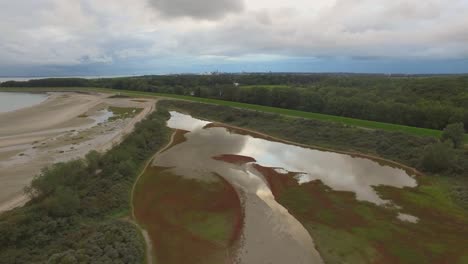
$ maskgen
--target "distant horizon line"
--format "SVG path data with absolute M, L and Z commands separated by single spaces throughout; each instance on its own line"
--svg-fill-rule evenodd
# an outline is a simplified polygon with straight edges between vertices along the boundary
M 232 75 L 255 74 L 280 74 L 303 75 L 312 75 L 316 74 L 317 75 L 321 74 L 336 75 L 350 74 L 351 75 L 383 75 L 390 76 L 394 75 L 411 76 L 445 76 L 468 75 L 468 72 L 460 73 L 389 73 L 379 72 L 381 73 L 373 72 L 283 72 L 279 71 L 259 72 L 223 72 L 214 71 L 210 72 L 191 72 L 169 73 L 140 74 L 136 74 L 96 75 L 0 75 L 0 78 L 4 79 L 7 78 L 44 78 L 42 79 L 51 78 L 103 78 L 134 77 L 157 76 L 185 75 Z

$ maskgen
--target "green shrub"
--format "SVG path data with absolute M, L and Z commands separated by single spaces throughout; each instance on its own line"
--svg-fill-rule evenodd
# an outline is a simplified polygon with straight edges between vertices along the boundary
M 456 149 L 457 148 L 462 148 L 464 144 L 464 135 L 465 137 L 464 124 L 462 123 L 456 123 L 454 124 L 449 124 L 444 130 L 442 136 L 442 140 L 445 141 L 450 141 Z
M 437 143 L 426 147 L 425 152 L 422 159 L 422 165 L 425 170 L 431 172 L 439 172 L 446 171 L 452 168 L 455 163 L 455 159 L 456 155 L 452 148 L 446 143 Z

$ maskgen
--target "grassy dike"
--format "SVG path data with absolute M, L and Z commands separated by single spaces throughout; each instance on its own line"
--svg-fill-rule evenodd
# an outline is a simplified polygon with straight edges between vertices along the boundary
M 123 90 L 117 90 L 105 88 L 100 88 L 90 87 L 86 88 L 82 87 L 72 88 L 0 88 L 0 91 L 26 91 L 30 92 L 45 91 L 92 91 L 108 93 L 119 93 L 122 95 L 140 97 L 159 97 L 177 99 L 210 104 L 234 107 L 237 108 L 253 110 L 284 115 L 287 116 L 324 121 L 335 122 L 347 125 L 373 129 L 377 129 L 389 131 L 400 132 L 418 136 L 440 137 L 442 135 L 442 131 L 438 130 L 422 128 L 386 123 L 350 118 L 323 114 L 286 109 L 250 104 L 235 102 L 212 99 L 171 94 L 165 94 L 146 92 Z M 465 142 L 468 143 L 468 135 L 465 135 Z
M 319 182 L 300 185 L 289 175 L 278 174 L 272 169 L 258 167 L 267 179 L 278 202 L 287 208 L 304 226 L 314 239 L 319 250 L 326 263 L 468 263 L 468 254 L 465 249 L 468 242 L 468 210 L 460 205 L 467 205 L 464 196 L 467 192 L 468 181 L 465 174 L 448 176 L 438 175 L 417 176 L 419 187 L 411 189 L 401 189 L 386 187 L 376 187 L 382 198 L 391 200 L 401 207 L 400 212 L 418 217 L 418 224 L 397 220 L 398 210 L 379 206 L 369 203 L 356 201 L 354 194 L 346 192 L 336 192 Z M 211 105 L 191 103 L 180 101 L 162 101 L 161 105 L 168 108 L 190 114 L 198 118 L 216 121 L 261 132 L 286 140 L 333 149 L 352 151 L 374 155 L 397 161 L 417 168 L 425 145 L 430 144 L 434 139 L 393 132 L 362 130 L 335 123 L 312 120 L 291 119 L 284 116 Z M 455 187 L 461 194 L 453 193 Z
M 85 159 L 56 164 L 46 169 L 33 180 L 30 189 L 33 196 L 31 201 L 25 206 L 0 215 L 0 263 L 143 263 L 145 258 L 145 246 L 141 234 L 133 224 L 126 220 L 130 214 L 131 188 L 147 161 L 160 149 L 167 144 L 170 136 L 170 129 L 166 127 L 166 121 L 169 117 L 167 111 L 158 111 L 149 114 L 147 118 L 135 126 L 135 130 L 120 144 L 104 154 L 93 152 L 87 155 Z

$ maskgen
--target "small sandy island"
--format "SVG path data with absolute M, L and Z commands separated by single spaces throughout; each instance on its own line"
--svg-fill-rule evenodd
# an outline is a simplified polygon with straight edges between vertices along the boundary
M 129 98 L 113 98 L 106 94 L 62 93 L 48 93 L 48 99 L 41 104 L 11 112 L 0 113 L 0 213 L 22 205 L 28 201 L 22 190 L 28 185 L 35 175 L 39 174 L 42 168 L 57 162 L 61 162 L 83 157 L 91 150 L 106 151 L 116 144 L 120 143 L 125 136 L 132 132 L 134 125 L 154 110 L 155 100 L 150 99 L 136 100 Z M 115 116 L 110 107 L 117 109 L 139 109 L 124 116 Z

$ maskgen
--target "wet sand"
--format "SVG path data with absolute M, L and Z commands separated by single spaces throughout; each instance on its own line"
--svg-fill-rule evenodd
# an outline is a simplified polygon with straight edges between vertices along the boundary
M 92 150 L 105 151 L 121 141 L 128 134 L 133 130 L 135 124 L 144 118 L 154 109 L 155 101 L 146 99 L 141 101 L 136 101 L 125 98 L 114 99 L 105 94 L 61 93 L 49 93 L 48 99 L 40 104 L 34 106 L 0 114 L 0 213 L 24 204 L 28 199 L 23 195 L 23 190 L 30 182 L 35 175 L 39 174 L 41 169 L 56 162 L 63 162 L 82 157 Z M 107 122 L 108 106 L 119 107 L 143 108 L 141 112 L 132 118 L 118 119 Z

